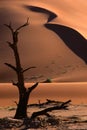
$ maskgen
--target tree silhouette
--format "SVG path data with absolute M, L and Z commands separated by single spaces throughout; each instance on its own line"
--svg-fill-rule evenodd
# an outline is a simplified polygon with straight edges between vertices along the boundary
M 32 91 L 37 87 L 38 83 L 36 83 L 32 86 L 28 88 L 25 87 L 24 76 L 24 72 L 25 72 L 33 68 L 35 68 L 35 66 L 34 66 L 24 69 L 22 67 L 19 54 L 18 48 L 17 44 L 18 46 L 18 35 L 20 30 L 25 27 L 29 25 L 28 20 L 29 22 L 29 18 L 28 18 L 26 23 L 22 25 L 16 29 L 14 30 L 11 23 L 9 24 L 5 24 L 6 28 L 7 26 L 8 28 L 11 32 L 12 38 L 12 42 L 7 41 L 7 42 L 9 46 L 13 51 L 15 63 L 15 66 L 11 64 L 7 63 L 4 64 L 9 67 L 14 71 L 16 72 L 17 77 L 17 81 L 16 83 L 12 81 L 12 84 L 15 86 L 17 86 L 19 93 L 19 103 L 18 101 L 16 112 L 14 118 L 19 119 L 28 117 L 27 116 L 27 106 L 29 97 Z
M 30 95 L 33 90 L 38 86 L 38 82 L 36 83 L 32 86 L 28 88 L 25 87 L 24 72 L 25 72 L 33 68 L 37 68 L 34 66 L 32 66 L 25 69 L 23 69 L 21 64 L 18 48 L 18 35 L 20 30 L 25 27 L 29 25 L 28 20 L 30 19 L 27 19 L 27 22 L 16 29 L 14 30 L 11 23 L 9 24 L 5 24 L 5 25 L 11 32 L 12 38 L 12 42 L 7 41 L 7 43 L 9 46 L 13 51 L 15 63 L 15 66 L 9 63 L 5 63 L 5 65 L 12 69 L 12 70 L 16 72 L 17 78 L 17 82 L 12 81 L 12 84 L 18 88 L 19 94 L 19 102 L 15 104 L 17 104 L 17 107 L 16 112 L 14 118 L 17 119 L 22 119 L 27 118 L 28 120 L 27 111 L 27 106 L 29 98 Z M 40 111 L 34 112 L 32 114 L 30 118 L 29 119 L 29 123 L 31 123 L 33 119 L 37 117 L 37 116 L 44 115 L 48 117 L 50 117 L 49 113 L 48 112 L 55 110 L 65 109 L 69 106 L 67 105 L 72 101 L 70 100 L 69 100 L 65 102 L 61 102 L 60 106 L 58 103 L 55 107 L 55 105 L 52 107 L 46 108 Z M 50 102 L 54 102 L 56 101 L 47 100 L 47 103 L 45 104 L 49 104 Z M 41 105 L 40 103 L 39 106 Z

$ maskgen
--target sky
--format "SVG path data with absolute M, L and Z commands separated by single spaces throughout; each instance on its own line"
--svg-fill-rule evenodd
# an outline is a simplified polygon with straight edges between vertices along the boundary
M 53 24 L 57 24 L 66 26 L 74 29 L 80 33 L 84 38 L 85 39 L 87 39 L 87 25 L 86 27 L 87 21 L 87 0 L 76 0 L 75 2 L 72 0 L 62 0 L 64 1 L 58 0 L 24 0 L 26 1 L 18 0 L 1 0 L 0 3 L 0 82 L 9 82 L 12 80 L 16 80 L 16 76 L 14 72 L 10 69 L 5 66 L 4 63 L 6 62 L 10 63 L 15 64 L 14 57 L 14 56 L 11 49 L 10 49 L 6 43 L 6 41 L 11 41 L 12 39 L 10 31 L 3 25 L 5 24 L 9 24 L 9 22 L 11 22 L 14 28 L 14 29 L 25 23 L 27 18 L 29 17 L 29 26 L 22 29 L 19 34 L 19 41 L 18 45 L 21 61 L 21 63 L 24 69 L 25 68 L 31 66 L 36 66 L 36 69 L 33 69 L 28 72 L 26 72 L 25 77 L 26 82 L 35 80 L 35 81 L 39 79 L 41 81 L 45 79 L 50 78 L 59 80 L 64 81 L 75 81 L 75 77 L 77 81 L 86 81 L 87 66 L 86 66 L 85 62 L 68 48 L 64 42 L 57 34 L 50 30 L 45 27 L 44 24 L 46 24 L 49 17 L 49 13 L 39 12 L 35 12 L 31 10 L 30 10 L 29 6 L 33 6 L 42 8 L 56 14 L 55 18 L 48 23 Z M 71 77 L 69 76 L 71 73 Z

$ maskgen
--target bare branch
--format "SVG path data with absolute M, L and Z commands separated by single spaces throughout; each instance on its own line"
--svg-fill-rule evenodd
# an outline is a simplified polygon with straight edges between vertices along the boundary
M 33 90 L 34 89 L 37 87 L 38 83 L 39 82 L 35 83 L 32 87 L 28 88 L 28 91 L 31 93 Z
M 10 29 L 13 35 L 15 35 L 13 33 L 19 34 L 18 33 L 18 31 L 22 28 L 29 25 L 28 20 L 29 22 L 29 18 L 27 18 L 27 22 L 16 29 L 15 31 L 13 30 L 11 22 L 10 21 L 9 25 L 7 24 L 3 24 Z
M 27 71 L 33 68 L 37 68 L 34 66 L 27 68 L 21 72 L 24 73 L 26 71 Z
M 27 18 L 27 22 L 21 26 L 16 29 L 15 32 L 17 32 L 22 28 L 29 25 L 28 20 L 29 22 L 29 18 Z
M 69 106 L 68 105 L 71 101 L 72 100 L 67 100 L 69 101 L 64 102 L 60 105 L 55 106 L 47 108 L 46 108 L 43 110 L 36 112 L 33 113 L 31 117 L 31 120 L 38 116 L 43 115 L 48 115 L 47 112 L 52 112 L 50 111 L 57 110 L 65 109 Z
M 13 35 L 13 31 L 14 32 L 10 21 L 9 25 L 7 24 L 3 24 L 10 29 Z
M 16 67 L 8 63 L 3 63 L 6 65 L 11 68 L 15 71 L 17 72 L 17 71 Z

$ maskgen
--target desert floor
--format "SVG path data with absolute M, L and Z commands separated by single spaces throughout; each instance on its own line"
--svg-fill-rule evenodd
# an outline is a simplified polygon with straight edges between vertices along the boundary
M 50 120 L 50 123 L 45 122 L 48 120 L 47 117 L 41 116 L 40 119 L 40 124 L 42 121 L 42 125 L 41 123 L 39 127 L 39 121 L 37 120 L 36 119 L 35 124 L 32 125 L 32 128 L 33 130 L 38 129 L 38 130 L 42 129 L 47 130 L 51 129 L 54 130 L 87 130 L 87 105 L 70 105 L 69 108 L 69 110 L 56 110 L 52 112 L 50 112 L 50 115 L 52 115 L 52 118 L 48 119 Z M 0 129 L 3 130 L 11 130 L 9 129 L 14 130 L 22 130 L 20 129 L 26 130 L 24 129 L 29 130 L 27 129 L 31 130 L 29 129 L 31 128 L 25 127 L 29 125 L 30 124 L 24 123 L 23 125 L 23 120 L 19 120 L 13 119 L 13 117 L 15 113 L 15 107 L 8 106 L 10 107 L 0 108 Z M 37 111 L 41 109 L 44 109 L 42 108 L 32 107 L 29 109 L 28 107 L 28 114 L 30 115 L 33 111 Z M 28 120 L 27 122 L 29 122 Z M 33 128 L 34 127 L 36 128 Z

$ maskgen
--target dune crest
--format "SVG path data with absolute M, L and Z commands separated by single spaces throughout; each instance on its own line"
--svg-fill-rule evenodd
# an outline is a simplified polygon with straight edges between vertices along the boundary
M 49 15 L 47 22 L 49 22 L 56 18 L 57 17 L 58 17 L 56 14 L 44 8 L 33 6 L 29 6 L 25 5 L 24 7 L 30 10 L 35 12 L 42 13 Z
M 87 65 L 87 41 L 80 33 L 73 29 L 66 26 L 55 24 L 45 24 L 45 27 L 55 32 L 64 42 L 74 53 L 84 60 Z

